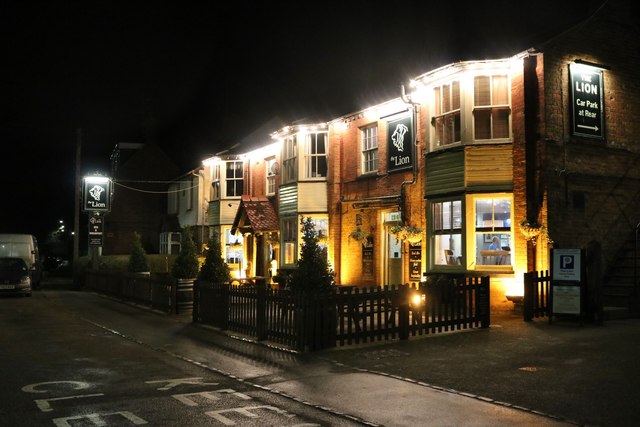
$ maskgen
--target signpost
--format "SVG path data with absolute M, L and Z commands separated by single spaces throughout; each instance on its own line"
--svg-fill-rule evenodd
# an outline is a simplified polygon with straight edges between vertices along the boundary
M 102 176 L 85 176 L 83 179 L 82 191 L 83 201 L 83 211 L 90 215 L 88 226 L 88 244 L 93 268 L 97 268 L 97 259 L 101 252 L 101 249 L 104 243 L 103 238 L 104 214 L 111 211 L 111 205 L 112 183 L 110 178 Z
M 572 135 L 591 138 L 596 138 L 600 139 L 604 138 L 604 117 L 603 74 L 601 69 L 591 66 L 575 63 L 571 63 L 569 70 L 571 90 L 572 114 Z
M 558 314 L 579 316 L 581 325 L 583 320 L 584 310 L 584 256 L 584 252 L 580 249 L 552 249 L 551 294 L 551 309 L 549 315 L 549 323 L 551 323 L 553 316 Z

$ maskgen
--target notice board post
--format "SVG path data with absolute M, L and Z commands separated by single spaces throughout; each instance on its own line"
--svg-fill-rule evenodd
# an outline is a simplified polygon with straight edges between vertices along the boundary
M 549 323 L 552 323 L 554 315 L 573 316 L 577 317 L 582 325 L 585 312 L 585 275 L 584 250 L 580 249 L 552 249 L 551 281 L 550 304 Z

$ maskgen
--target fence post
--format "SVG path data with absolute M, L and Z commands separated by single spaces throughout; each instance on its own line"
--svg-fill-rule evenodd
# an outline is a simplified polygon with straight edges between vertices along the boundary
M 198 322 L 199 318 L 199 303 L 200 299 L 199 290 L 199 282 L 197 279 L 195 282 L 194 280 L 193 295 L 193 303 L 192 318 L 192 322 L 194 323 Z
M 400 285 L 399 288 L 399 338 L 402 340 L 408 340 L 409 336 L 409 298 L 410 294 L 408 285 Z
M 533 294 L 535 281 L 532 277 L 533 272 L 525 272 L 524 275 L 524 290 L 523 307 L 523 311 L 524 321 L 532 321 L 533 317 L 534 301 Z
M 230 282 L 225 282 L 221 284 L 221 300 L 220 304 L 221 314 L 221 322 L 220 326 L 222 330 L 227 330 L 228 328 L 230 312 L 229 306 Z
M 476 301 L 477 313 L 479 320 L 481 324 L 481 328 L 488 328 L 490 325 L 490 280 L 489 276 L 484 276 L 480 278 L 480 282 L 476 292 Z
M 258 278 L 255 282 L 257 293 L 256 316 L 256 332 L 258 341 L 265 340 L 266 338 L 266 325 L 267 321 L 266 314 L 266 282 L 264 278 Z

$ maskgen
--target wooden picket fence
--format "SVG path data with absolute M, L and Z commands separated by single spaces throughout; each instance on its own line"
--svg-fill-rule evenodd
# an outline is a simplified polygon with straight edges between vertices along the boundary
M 407 339 L 411 336 L 477 327 L 487 328 L 490 322 L 489 305 L 490 286 L 488 277 L 469 277 L 459 283 L 455 280 L 430 284 L 422 283 L 418 286 L 401 285 L 366 288 L 339 286 L 323 293 L 307 294 L 297 294 L 285 289 L 272 289 L 261 280 L 219 284 L 196 282 L 194 289 L 194 301 L 193 316 L 194 321 L 281 344 L 302 351 L 309 351 L 336 346 L 393 339 Z
M 549 316 L 550 307 L 551 277 L 548 270 L 543 272 L 534 271 L 525 273 L 524 278 L 523 316 L 525 321 L 530 321 L 534 318 Z

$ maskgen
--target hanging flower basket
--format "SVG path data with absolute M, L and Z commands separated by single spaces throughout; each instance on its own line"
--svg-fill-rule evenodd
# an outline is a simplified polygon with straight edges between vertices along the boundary
M 355 240 L 364 245 L 366 245 L 368 240 L 368 233 L 367 233 L 359 228 L 355 229 L 357 230 L 353 230 L 350 234 L 350 237 Z
M 522 233 L 526 240 L 530 241 L 534 245 L 536 245 L 539 236 L 542 236 L 546 238 L 549 244 L 553 244 L 553 240 L 549 237 L 547 229 L 545 226 L 536 222 L 531 222 L 524 218 L 519 224 Z
M 423 229 L 419 227 L 403 225 L 394 225 L 389 228 L 389 232 L 393 235 L 399 240 L 405 240 L 412 244 L 418 243 L 422 240 L 423 234 Z

